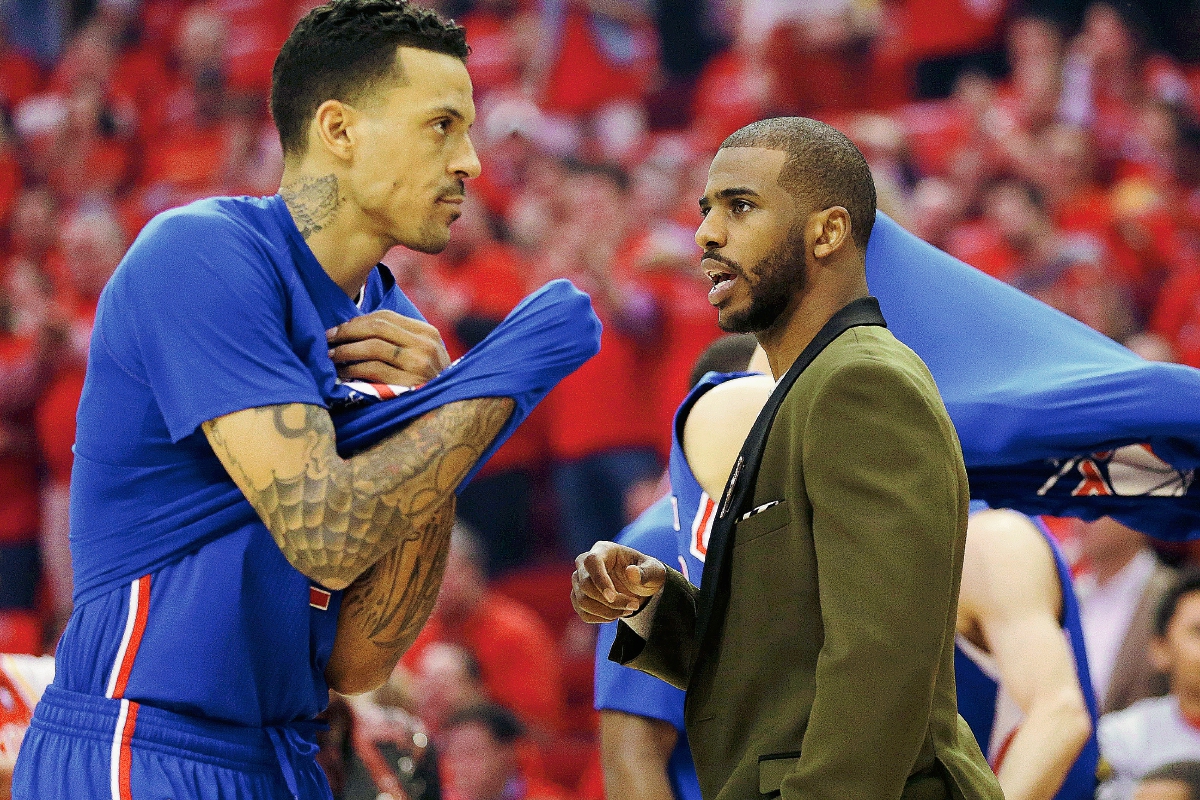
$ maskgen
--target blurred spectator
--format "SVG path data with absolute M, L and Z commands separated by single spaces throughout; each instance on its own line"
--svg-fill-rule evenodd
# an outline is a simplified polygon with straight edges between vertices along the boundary
M 1146 658 L 1153 629 L 1153 617 L 1160 600 L 1175 580 L 1176 572 L 1161 564 L 1146 543 L 1146 537 L 1106 517 L 1091 523 L 1076 523 L 1080 538 L 1082 562 L 1088 570 L 1076 581 L 1089 667 L 1102 713 L 1118 711 L 1143 698 L 1164 694 L 1168 688 L 1163 677 Z
M 20 103 L 39 89 L 42 81 L 41 71 L 34 59 L 21 50 L 14 46 L 13 39 L 6 20 L 0 20 L 0 109 L 9 114 Z
M 648 94 L 651 79 L 657 66 L 657 52 L 655 32 L 645 3 L 635 0 L 545 0 L 540 4 L 538 46 L 533 67 L 534 80 L 540 91 L 542 105 L 551 111 L 575 115 L 591 114 L 612 103 L 641 101 Z
M 1200 800 L 1200 761 L 1178 761 L 1152 770 L 1142 777 L 1133 796 L 1134 800 Z
M 984 222 L 999 236 L 992 248 L 971 256 L 971 263 L 1113 338 L 1123 338 L 1132 331 L 1133 321 L 1124 289 L 1105 268 L 1109 261 L 1103 239 L 1091 233 L 1064 233 L 1054 227 L 1040 192 L 1028 184 L 1012 180 L 1000 180 L 987 190 L 983 198 Z
M 65 295 L 63 306 L 57 310 L 64 316 L 69 332 L 52 377 L 48 382 L 37 404 L 35 422 L 39 448 L 45 469 L 42 496 L 41 556 L 54 613 L 54 633 L 60 631 L 71 611 L 72 581 L 69 546 L 69 489 L 75 433 L 75 413 L 83 388 L 88 350 L 100 293 L 120 261 L 128 244 L 117 217 L 105 205 L 81 208 L 68 218 L 61 237 L 63 255 L 71 281 L 72 292 Z
M 0 800 L 9 800 L 11 793 L 12 772 L 20 745 L 31 720 L 33 709 L 48 685 L 52 682 L 54 671 L 53 657 L 4 654 L 0 656 Z
M 656 425 L 657 418 L 647 404 L 657 349 L 662 346 L 662 310 L 629 266 L 628 253 L 634 220 L 630 219 L 628 179 L 624 172 L 613 167 L 570 161 L 564 192 L 564 217 L 547 243 L 539 269 L 543 277 L 568 277 L 590 295 L 604 327 L 600 353 L 563 381 L 546 399 L 549 449 L 554 460 L 553 479 L 559 507 L 560 528 L 570 556 L 585 551 L 599 539 L 611 539 L 626 524 L 625 499 L 635 484 L 660 477 L 666 431 Z
M 421 721 L 408 710 L 393 703 L 385 685 L 375 692 L 349 699 L 349 707 L 352 713 L 349 750 L 344 757 L 344 794 L 335 796 L 342 800 L 376 800 L 381 797 L 404 798 L 411 800 L 442 800 L 437 752 Z
M 561 660 L 551 634 L 536 613 L 527 607 L 491 590 L 487 585 L 485 555 L 481 541 L 461 523 L 455 523 L 442 586 L 433 614 L 416 641 L 401 662 L 410 672 L 416 673 L 428 648 L 439 642 L 459 644 L 477 659 L 488 697 L 514 710 L 539 738 L 551 737 L 561 727 L 564 702 Z
M 1154 635 L 1149 653 L 1154 665 L 1169 676 L 1170 694 L 1162 697 L 1142 699 L 1125 709 L 1102 717 L 1099 733 L 1102 754 L 1112 771 L 1111 777 L 1101 786 L 1098 796 L 1101 800 L 1121 800 L 1132 797 L 1136 782 L 1153 769 L 1175 761 L 1200 759 L 1200 574 L 1190 574 L 1181 579 L 1163 597 L 1155 612 Z
M 417 664 L 412 690 L 419 718 L 435 740 L 440 741 L 446 720 L 458 711 L 485 702 L 487 698 L 479 662 L 464 646 L 436 642 L 426 648 Z
M 533 778 L 520 768 L 518 746 L 524 730 L 516 716 L 500 705 L 477 705 L 454 714 L 447 722 L 442 764 L 445 772 L 445 800 L 565 800 L 566 794 L 556 787 Z

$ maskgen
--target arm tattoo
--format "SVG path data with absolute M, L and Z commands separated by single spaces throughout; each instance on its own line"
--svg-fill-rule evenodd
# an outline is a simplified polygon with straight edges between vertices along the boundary
M 348 588 L 343 598 L 338 629 L 347 624 L 353 625 L 364 638 L 381 648 L 395 652 L 403 652 L 413 643 L 432 610 L 438 594 L 448 555 L 450 534 L 454 522 L 455 502 L 452 495 L 440 506 L 424 529 L 404 536 L 396 548 L 383 557 Z
M 271 468 L 269 480 L 252 480 L 252 470 L 238 460 L 217 425 L 208 431 L 215 449 L 291 564 L 307 576 L 333 587 L 346 586 L 395 547 L 403 551 L 396 558 L 411 559 L 410 547 L 422 548 L 424 531 L 453 497 L 455 489 L 507 422 L 514 404 L 510 398 L 480 398 L 452 403 L 429 412 L 384 441 L 345 461 L 337 457 L 334 427 L 325 409 L 300 403 L 265 407 L 252 411 L 269 417 L 280 437 L 301 443 L 306 453 L 304 468 L 296 475 L 281 475 Z M 436 565 L 428 563 L 417 571 L 426 574 Z
M 332 222 L 340 203 L 338 179 L 331 174 L 320 178 L 304 178 L 280 188 L 280 193 L 293 217 L 302 236 L 306 240 Z

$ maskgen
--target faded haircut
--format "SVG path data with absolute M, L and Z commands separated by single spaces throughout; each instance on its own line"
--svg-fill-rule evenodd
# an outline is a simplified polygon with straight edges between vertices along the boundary
M 865 250 L 875 218 L 876 206 L 876 191 L 870 169 L 863 154 L 843 133 L 824 123 L 806 117 L 780 117 L 762 120 L 743 127 L 724 140 L 720 148 L 761 148 L 786 152 L 787 156 L 779 177 L 779 184 L 794 197 L 812 202 L 820 209 L 843 206 L 850 215 L 852 236 L 857 245 Z
M 403 0 L 333 0 L 310 11 L 297 23 L 273 64 L 270 107 L 286 156 L 300 156 L 306 151 L 308 126 L 318 107 L 330 98 L 352 104 L 389 77 L 404 81 L 403 66 L 397 58 L 397 47 L 406 46 L 452 56 L 464 61 L 469 53 L 464 28 L 439 16 L 436 12 Z

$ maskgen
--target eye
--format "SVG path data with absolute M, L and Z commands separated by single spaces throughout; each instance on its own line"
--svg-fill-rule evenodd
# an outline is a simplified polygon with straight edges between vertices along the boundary
M 435 121 L 433 124 L 434 129 L 440 134 L 444 135 L 449 132 L 452 122 L 450 119 L 446 118 Z
M 736 215 L 743 214 L 753 209 L 753 206 L 748 202 L 742 199 L 734 199 L 730 205 L 731 211 Z

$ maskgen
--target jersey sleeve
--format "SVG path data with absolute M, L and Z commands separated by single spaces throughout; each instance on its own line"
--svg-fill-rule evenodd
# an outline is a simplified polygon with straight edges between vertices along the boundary
M 292 346 L 292 336 L 305 334 L 293 330 L 290 299 L 284 280 L 246 229 L 218 213 L 167 214 L 152 222 L 127 255 L 114 296 L 117 328 L 128 326 L 135 338 L 141 367 L 174 443 L 192 434 L 201 423 L 245 408 L 290 403 L 324 404 L 315 377 Z

